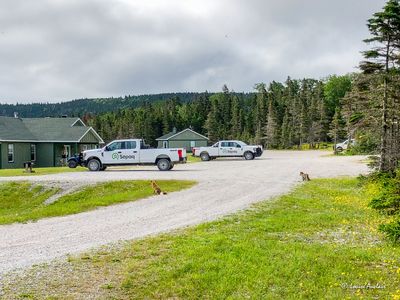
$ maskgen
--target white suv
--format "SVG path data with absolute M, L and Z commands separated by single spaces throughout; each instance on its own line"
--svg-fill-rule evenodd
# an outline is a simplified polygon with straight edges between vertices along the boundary
M 347 150 L 349 145 L 349 141 L 348 139 L 344 141 L 335 145 L 336 151 L 341 152 L 344 150 Z M 350 144 L 353 145 L 355 144 L 355 140 L 353 139 L 352 138 Z

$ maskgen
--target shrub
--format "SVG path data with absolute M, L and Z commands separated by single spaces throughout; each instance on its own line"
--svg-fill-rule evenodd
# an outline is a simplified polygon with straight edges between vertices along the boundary
M 386 224 L 382 224 L 379 226 L 379 230 L 385 234 L 388 239 L 395 243 L 397 243 L 400 239 L 400 220 L 397 220 L 397 221 Z
M 376 136 L 369 134 L 365 134 L 363 135 L 358 137 L 356 143 L 349 149 L 347 154 L 353 155 L 360 154 L 373 154 L 377 153 L 379 146 L 379 140 Z
M 375 209 L 379 211 L 384 214 L 397 217 L 396 221 L 386 224 L 381 224 L 378 229 L 383 232 L 388 238 L 394 242 L 398 242 L 400 239 L 400 169 L 393 175 L 385 173 L 375 173 L 370 176 L 368 180 L 373 182 L 378 185 L 380 191 L 378 195 L 372 199 L 370 203 L 370 207 Z

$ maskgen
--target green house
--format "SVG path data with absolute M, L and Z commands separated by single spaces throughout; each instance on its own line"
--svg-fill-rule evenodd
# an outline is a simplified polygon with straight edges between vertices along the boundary
M 178 133 L 174 127 L 173 131 L 155 140 L 158 142 L 158 148 L 185 148 L 189 153 L 193 147 L 198 147 L 207 146 L 208 142 L 208 138 L 196 132 L 189 128 L 183 130 Z
M 32 161 L 35 167 L 46 167 L 61 166 L 66 163 L 67 158 L 84 150 L 96 148 L 102 143 L 104 143 L 102 139 L 92 127 L 87 127 L 80 118 L 30 118 L 4 117 L 0 116 L 0 169 L 19 168 L 23 167 L 24 162 Z

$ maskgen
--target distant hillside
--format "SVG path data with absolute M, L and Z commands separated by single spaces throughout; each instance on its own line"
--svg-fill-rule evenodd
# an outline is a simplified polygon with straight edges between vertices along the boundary
M 197 98 L 202 93 L 164 93 L 162 94 L 145 95 L 135 96 L 128 96 L 116 98 L 79 99 L 66 102 L 56 103 L 44 103 L 22 104 L 0 104 L 0 116 L 13 116 L 14 112 L 18 113 L 20 117 L 56 117 L 64 115 L 71 116 L 81 116 L 86 113 L 96 114 L 113 111 L 126 108 L 135 108 L 140 106 L 146 102 L 152 103 L 154 102 L 163 101 L 174 98 L 179 98 L 180 101 L 184 103 L 189 102 Z

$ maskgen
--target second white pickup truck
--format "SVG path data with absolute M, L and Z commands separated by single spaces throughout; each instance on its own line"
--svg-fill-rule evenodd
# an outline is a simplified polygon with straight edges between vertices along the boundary
M 200 157 L 204 161 L 208 161 L 215 158 L 220 157 L 243 157 L 247 160 L 251 160 L 262 155 L 263 151 L 263 147 L 260 145 L 248 145 L 242 141 L 232 140 L 223 140 L 225 141 L 220 141 L 209 147 L 200 147 L 191 149 L 194 156 Z
M 168 149 L 152 149 L 144 143 L 144 141 L 140 139 L 128 139 L 124 140 L 116 140 L 111 142 L 104 147 L 100 149 L 87 150 L 82 153 L 82 165 L 87 167 L 91 171 L 104 171 L 108 166 L 125 165 L 156 165 L 160 171 L 167 171 L 172 169 L 175 163 L 186 163 L 186 151 L 184 148 Z

